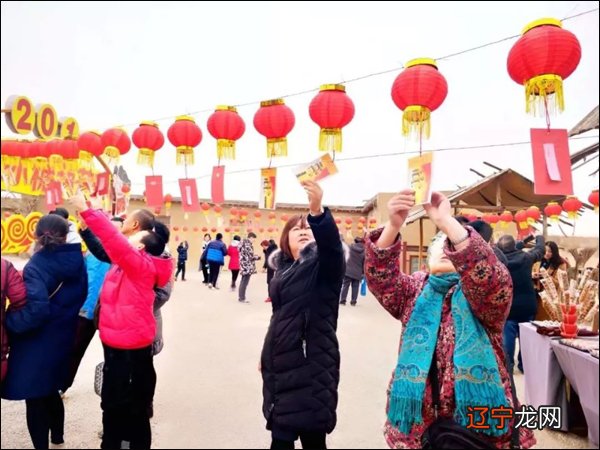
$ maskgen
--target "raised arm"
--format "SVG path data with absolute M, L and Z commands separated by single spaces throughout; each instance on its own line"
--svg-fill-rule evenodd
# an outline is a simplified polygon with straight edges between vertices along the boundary
M 545 252 L 545 240 L 542 235 L 538 235 L 535 239 L 535 247 L 526 254 L 530 256 L 529 257 L 533 259 L 534 262 L 541 261 L 544 256 Z
M 323 191 L 316 182 L 309 181 L 302 183 L 307 192 L 309 200 L 309 214 L 307 221 L 311 228 L 315 239 L 319 256 L 319 275 L 334 280 L 342 277 L 345 271 L 345 263 L 343 247 L 336 224 L 330 210 L 322 206 Z
M 422 271 L 411 276 L 404 274 L 400 269 L 401 241 L 398 234 L 395 242 L 387 248 L 380 248 L 379 243 L 384 229 L 377 229 L 368 235 L 365 244 L 365 275 L 369 289 L 384 308 L 395 318 L 406 324 L 414 307 L 416 299 L 421 290 L 426 277 Z
M 80 230 L 80 234 L 88 249 L 99 261 L 111 264 L 112 262 L 103 247 L 99 239 L 95 236 L 91 230 L 86 227 L 84 227 Z
M 469 234 L 468 245 L 460 250 L 455 250 L 450 241 L 446 242 L 445 252 L 461 277 L 463 293 L 468 301 L 475 316 L 489 329 L 502 330 L 512 302 L 512 279 L 507 268 L 496 256 L 493 250 L 473 229 L 467 228 Z

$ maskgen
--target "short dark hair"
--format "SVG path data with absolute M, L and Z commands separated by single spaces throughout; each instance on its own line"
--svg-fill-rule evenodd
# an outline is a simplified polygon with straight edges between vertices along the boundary
M 249 232 L 248 235 L 249 240 L 251 238 L 257 238 L 257 235 L 253 232 Z
M 139 209 L 134 212 L 134 218 L 138 221 L 140 226 L 140 230 L 146 231 L 150 231 L 154 228 L 156 223 L 158 223 L 155 218 L 155 216 L 151 211 L 144 209 Z
M 239 235 L 235 235 L 233 238 L 233 240 L 237 241 L 241 241 L 241 237 Z
M 59 207 L 49 213 L 50 214 L 57 215 L 63 218 L 68 220 L 69 216 L 69 213 L 65 208 Z
M 154 256 L 160 256 L 164 251 L 165 247 L 169 240 L 170 234 L 169 230 L 164 224 L 160 222 L 156 222 L 153 229 L 148 232 L 148 234 L 141 238 L 140 242 L 144 245 L 146 252 Z
M 221 233 L 217 233 L 216 236 L 216 240 L 222 240 L 223 236 L 223 234 Z
M 510 235 L 504 235 L 499 238 L 499 239 L 497 243 L 497 247 L 504 253 L 508 253 L 516 250 L 516 243 L 514 237 Z
M 467 217 L 460 215 L 458 216 L 455 217 L 455 218 L 460 224 L 464 225 L 468 223 L 469 223 L 469 219 Z
M 116 222 L 118 222 L 122 224 L 124 221 L 124 219 L 122 217 L 118 216 L 113 216 L 111 219 L 111 221 Z
M 280 248 L 282 252 L 286 257 L 290 259 L 294 259 L 290 248 L 289 241 L 289 234 L 292 228 L 299 224 L 303 227 L 308 227 L 307 217 L 303 215 L 294 215 L 287 221 L 283 229 L 280 240 Z
M 44 248 L 49 250 L 53 250 L 58 246 L 66 243 L 66 239 L 69 229 L 68 221 L 59 214 L 49 214 L 42 217 L 37 224 L 35 230 L 35 235 L 38 243 Z
M 493 235 L 493 230 L 490 224 L 489 224 L 484 221 L 480 220 L 475 220 L 477 221 L 469 222 L 467 225 L 471 226 L 488 244 L 491 240 Z

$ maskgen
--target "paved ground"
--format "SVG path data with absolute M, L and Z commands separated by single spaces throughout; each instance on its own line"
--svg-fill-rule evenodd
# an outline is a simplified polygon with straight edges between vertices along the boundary
M 263 302 L 266 295 L 265 274 L 258 274 L 252 278 L 248 293 L 250 304 L 238 304 L 236 295 L 227 289 L 230 273 L 223 273 L 220 291 L 210 290 L 201 284 L 199 272 L 190 272 L 186 282 L 178 282 L 173 296 L 163 309 L 165 348 L 155 360 L 158 381 L 155 402 L 155 415 L 153 422 L 153 448 L 268 448 L 270 440 L 261 411 L 261 378 L 257 368 L 260 352 L 270 316 L 271 306 Z M 342 358 L 337 428 L 328 439 L 329 448 L 386 448 L 381 431 L 384 420 L 385 390 L 395 362 L 400 327 L 370 295 L 360 298 L 358 307 L 341 307 L 338 332 Z M 103 359 L 100 343 L 96 336 L 84 359 L 74 385 L 65 398 L 66 418 L 65 445 L 57 448 L 98 448 L 101 425 L 100 399 L 93 392 L 94 366 Z M 24 402 L 8 402 L 3 400 L 1 404 L 1 448 L 32 448 L 26 427 Z M 592 448 L 586 439 L 557 432 L 538 432 L 538 448 Z M 523 381 L 519 375 L 516 380 L 521 398 Z

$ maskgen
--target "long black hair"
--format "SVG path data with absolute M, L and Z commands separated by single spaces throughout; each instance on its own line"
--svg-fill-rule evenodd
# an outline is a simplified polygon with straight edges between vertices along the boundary
M 548 261 L 547 259 L 548 267 L 555 269 L 555 270 L 559 268 L 562 263 L 563 265 L 563 260 L 560 255 L 558 245 L 553 241 L 548 241 L 545 245 L 550 248 L 552 255 Z

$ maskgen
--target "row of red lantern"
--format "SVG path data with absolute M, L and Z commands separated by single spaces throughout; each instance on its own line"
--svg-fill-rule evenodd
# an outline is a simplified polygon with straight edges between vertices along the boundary
M 210 228 L 206 227 L 191 227 L 183 226 L 181 227 L 176 225 L 172 227 L 172 231 L 177 232 L 181 231 L 186 232 L 192 231 L 196 233 L 199 232 L 203 232 L 205 233 L 209 231 L 217 232 L 218 228 L 214 227 Z M 255 229 L 253 228 L 246 228 L 245 231 L 249 233 L 255 231 L 262 233 L 266 232 L 270 233 L 279 232 L 280 228 L 270 227 L 267 228 L 261 227 Z M 226 233 L 237 233 L 241 232 L 241 229 L 236 227 L 226 227 L 222 230 Z

